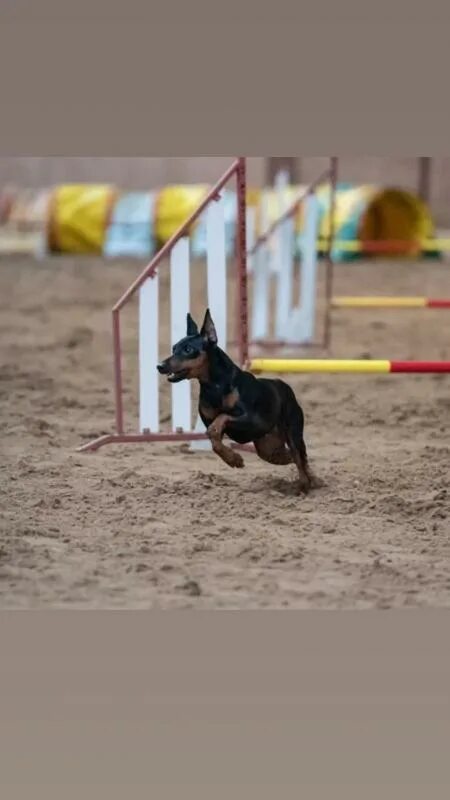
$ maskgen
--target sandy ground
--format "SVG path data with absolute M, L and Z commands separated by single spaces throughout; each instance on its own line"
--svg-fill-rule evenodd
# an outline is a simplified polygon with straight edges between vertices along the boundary
M 312 464 L 326 485 L 306 499 L 295 496 L 293 467 L 271 467 L 249 454 L 243 471 L 231 471 L 210 453 L 194 454 L 177 445 L 109 446 L 93 454 L 77 454 L 76 447 L 93 436 L 113 430 L 111 368 L 110 307 L 139 270 L 141 265 L 85 259 L 56 259 L 42 263 L 22 257 L 0 260 L 0 606 L 4 608 L 55 607 L 113 608 L 184 607 L 207 608 L 374 608 L 450 605 L 450 376 L 298 376 L 291 381 L 306 412 L 306 435 Z M 450 315 L 438 311 L 335 312 L 332 356 L 450 359 Z M 450 264 L 370 263 L 337 267 L 336 293 L 389 293 L 450 295 Z M 136 306 L 123 314 L 127 424 L 133 432 L 137 427 Z M 194 276 L 194 310 L 200 314 L 204 306 L 203 266 L 197 265 Z M 163 412 L 167 424 L 169 391 L 161 384 Z M 167 314 L 163 313 L 162 339 L 167 343 Z M 167 298 L 167 282 L 163 280 L 162 293 Z

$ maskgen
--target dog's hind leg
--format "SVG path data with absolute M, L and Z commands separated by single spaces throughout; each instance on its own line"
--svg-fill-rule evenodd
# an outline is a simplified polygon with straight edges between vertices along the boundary
M 294 460 L 292 452 L 288 449 L 282 436 L 279 432 L 271 432 L 262 437 L 254 442 L 255 449 L 259 457 L 263 460 L 271 464 L 278 465 L 285 465 L 292 464 Z
M 286 421 L 286 433 L 287 443 L 298 471 L 299 477 L 299 487 L 300 491 L 306 494 L 312 488 L 319 486 L 320 482 L 314 476 L 309 466 L 308 461 L 307 451 L 303 435 L 304 419 L 302 410 L 297 403 L 290 408 L 288 418 Z

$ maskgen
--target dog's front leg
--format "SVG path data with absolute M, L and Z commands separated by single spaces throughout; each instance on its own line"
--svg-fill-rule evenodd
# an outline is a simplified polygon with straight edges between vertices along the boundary
M 233 468 L 243 468 L 244 462 L 240 454 L 232 450 L 231 447 L 224 445 L 223 438 L 225 426 L 228 421 L 234 420 L 234 418 L 227 414 L 221 414 L 207 427 L 207 433 L 211 442 L 213 450 L 227 465 Z

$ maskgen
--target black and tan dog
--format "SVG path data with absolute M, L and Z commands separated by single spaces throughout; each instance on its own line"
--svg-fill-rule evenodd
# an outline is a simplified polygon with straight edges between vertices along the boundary
M 254 443 L 257 454 L 268 463 L 279 465 L 295 464 L 299 474 L 299 490 L 305 493 L 317 483 L 309 468 L 306 448 L 303 436 L 304 416 L 292 389 L 283 380 L 275 379 L 257 378 L 249 372 L 241 370 L 218 346 L 216 330 L 208 309 L 201 330 L 188 313 L 187 318 L 187 335 L 173 347 L 172 354 L 158 365 L 158 372 L 168 376 L 169 382 L 175 383 L 185 379 L 196 379 L 200 382 L 199 414 L 206 427 L 214 451 L 229 467 L 242 468 L 244 463 L 241 455 L 223 443 L 224 435 L 238 444 Z

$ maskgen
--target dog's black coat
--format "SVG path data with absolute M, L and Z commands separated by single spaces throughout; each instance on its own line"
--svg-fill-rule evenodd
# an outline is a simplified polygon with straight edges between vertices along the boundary
M 187 335 L 173 347 L 172 355 L 158 365 L 159 372 L 169 376 L 169 381 L 174 382 L 185 379 L 196 378 L 200 381 L 199 414 L 208 431 L 215 451 L 231 466 L 243 466 L 242 458 L 222 443 L 223 434 L 238 444 L 254 443 L 259 456 L 270 463 L 281 464 L 295 463 L 298 469 L 302 491 L 306 491 L 312 484 L 312 476 L 308 467 L 306 446 L 303 438 L 304 414 L 290 386 L 280 379 L 257 378 L 250 373 L 239 368 L 217 344 L 217 337 L 213 321 L 208 309 L 201 332 L 189 314 L 187 320 Z

